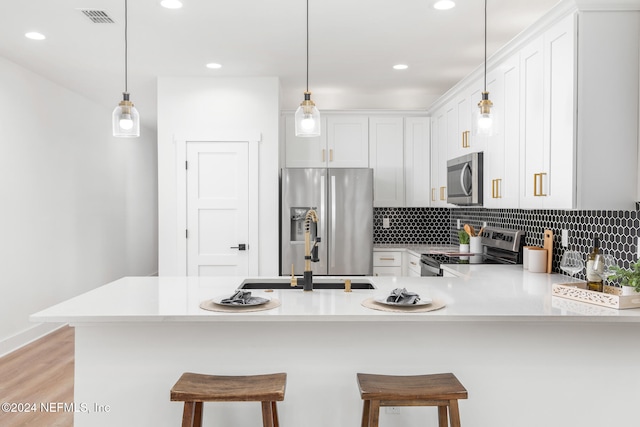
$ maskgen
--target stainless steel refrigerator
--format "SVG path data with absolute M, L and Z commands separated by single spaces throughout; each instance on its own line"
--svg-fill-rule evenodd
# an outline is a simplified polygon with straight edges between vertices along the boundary
M 303 168 L 288 168 L 281 171 L 281 275 L 290 275 L 292 264 L 296 275 L 302 275 L 304 270 L 304 220 L 309 209 L 315 209 L 319 217 L 317 232 L 321 239 L 318 246 L 319 262 L 312 264 L 313 275 L 373 275 L 373 170 L 364 168 L 350 169 Z M 312 242 L 316 235 L 316 226 L 311 226 Z

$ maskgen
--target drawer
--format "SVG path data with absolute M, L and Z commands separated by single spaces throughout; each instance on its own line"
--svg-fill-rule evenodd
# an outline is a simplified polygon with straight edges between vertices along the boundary
M 375 276 L 379 276 L 398 277 L 402 276 L 402 267 L 400 266 L 384 267 L 375 267 L 374 265 L 373 270 L 373 275 Z
M 402 251 L 375 251 L 373 254 L 373 266 L 393 266 L 402 267 Z
M 421 272 L 420 261 L 420 257 L 416 255 L 411 254 L 407 254 L 407 266 L 409 271 L 412 272 L 418 273 L 419 277 Z

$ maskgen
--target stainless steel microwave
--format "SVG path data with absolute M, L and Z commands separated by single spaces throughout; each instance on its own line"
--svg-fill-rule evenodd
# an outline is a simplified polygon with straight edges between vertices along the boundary
M 483 205 L 483 152 L 473 153 L 447 161 L 447 202 L 452 204 L 468 206 L 479 205 Z

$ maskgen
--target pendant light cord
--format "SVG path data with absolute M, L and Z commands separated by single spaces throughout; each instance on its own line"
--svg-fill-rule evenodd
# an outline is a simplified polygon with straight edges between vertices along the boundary
M 484 5 L 484 92 L 488 91 L 487 90 L 487 82 L 486 84 L 487 78 L 487 0 L 485 0 Z
M 128 4 L 127 0 L 125 0 L 125 38 L 124 36 L 125 44 L 125 92 L 128 93 Z
M 309 89 L 309 84 L 308 86 L 309 78 L 309 0 L 307 0 L 306 3 L 306 90 L 308 93 Z

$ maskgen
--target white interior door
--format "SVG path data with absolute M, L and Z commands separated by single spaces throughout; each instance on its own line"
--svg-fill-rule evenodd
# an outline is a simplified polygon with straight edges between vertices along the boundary
M 195 276 L 220 276 L 249 275 L 249 156 L 248 143 L 228 142 L 187 142 L 186 184 L 187 195 L 187 274 Z

